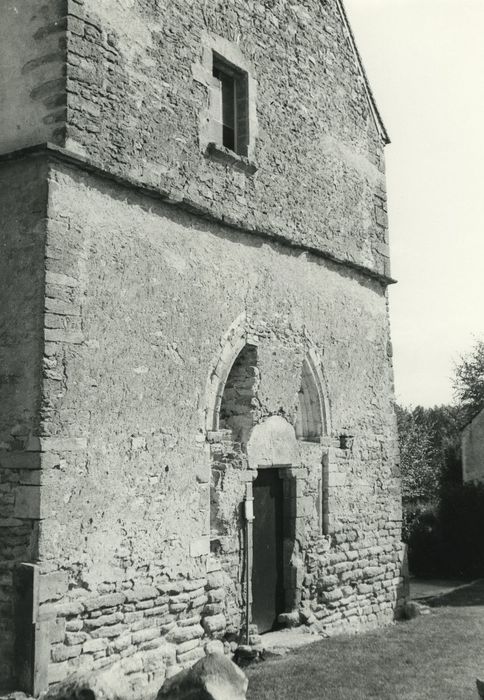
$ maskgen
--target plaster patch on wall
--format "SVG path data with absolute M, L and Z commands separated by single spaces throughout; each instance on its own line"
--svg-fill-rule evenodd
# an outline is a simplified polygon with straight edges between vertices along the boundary
M 141 54 L 147 51 L 153 44 L 153 39 L 150 27 L 145 18 L 141 17 L 139 13 L 139 0 L 102 0 L 102 14 L 109 16 L 109 28 L 104 25 L 106 31 L 111 30 L 115 32 L 120 42 L 120 47 L 130 61 L 134 60 L 136 54 Z M 98 17 L 100 13 L 99 3 L 95 0 L 87 0 L 85 4 L 85 10 L 94 17 Z M 70 0 L 71 10 L 76 7 Z M 100 26 L 103 27 L 103 21 L 99 19 Z

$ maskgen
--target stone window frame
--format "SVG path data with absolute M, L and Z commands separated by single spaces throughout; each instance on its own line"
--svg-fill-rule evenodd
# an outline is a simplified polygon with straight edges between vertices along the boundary
M 256 108 L 257 100 L 257 82 L 254 77 L 253 67 L 243 54 L 238 44 L 214 34 L 203 32 L 201 39 L 202 50 L 201 61 L 192 64 L 192 73 L 194 80 L 205 86 L 207 90 L 207 105 L 200 111 L 199 128 L 199 144 L 201 152 L 207 157 L 215 161 L 230 164 L 234 167 L 251 175 L 258 169 L 255 156 L 258 131 L 257 112 Z M 247 154 L 242 155 L 230 150 L 214 140 L 213 119 L 215 105 L 219 103 L 219 95 L 215 93 L 213 73 L 213 67 L 214 55 L 216 60 L 224 62 L 235 71 L 243 74 L 246 82 L 247 96 L 247 114 L 246 121 L 247 133 L 245 150 Z
M 249 137 L 248 118 L 247 72 L 239 69 L 217 53 L 213 52 L 212 88 L 210 92 L 212 106 L 217 108 L 218 115 L 212 114 L 212 122 L 217 128 L 217 134 L 213 134 L 214 143 L 218 146 L 222 145 L 237 155 L 246 156 Z M 224 116 L 227 106 L 231 110 L 233 146 L 226 144 L 226 135 L 224 131 L 227 127 Z M 230 86 L 232 94 L 228 97 L 223 85 Z

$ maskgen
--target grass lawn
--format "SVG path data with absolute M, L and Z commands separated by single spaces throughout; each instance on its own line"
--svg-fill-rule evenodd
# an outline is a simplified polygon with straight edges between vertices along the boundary
M 322 640 L 280 658 L 272 659 L 245 669 L 249 679 L 248 700 L 367 700 L 377 698 L 381 700 L 476 700 L 475 676 L 484 677 L 484 581 L 480 581 L 424 602 L 432 607 L 432 613 L 407 622 L 399 622 L 380 631 Z

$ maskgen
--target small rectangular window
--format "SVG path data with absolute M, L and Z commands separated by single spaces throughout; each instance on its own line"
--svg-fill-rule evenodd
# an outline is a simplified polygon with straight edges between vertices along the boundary
M 248 105 L 247 74 L 231 65 L 221 57 L 213 53 L 213 74 L 215 94 L 212 99 L 212 109 L 213 131 L 216 142 L 239 155 L 247 155 L 248 137 Z

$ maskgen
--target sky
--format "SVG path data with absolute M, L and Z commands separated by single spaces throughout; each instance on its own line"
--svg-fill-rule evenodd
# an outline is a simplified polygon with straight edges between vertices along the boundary
M 392 275 L 399 283 L 390 287 L 390 312 L 394 357 L 395 384 L 397 401 L 408 406 L 430 406 L 452 402 L 452 370 L 462 355 L 470 351 L 476 339 L 484 339 L 484 0 L 343 0 L 375 98 L 392 142 L 386 148 L 386 160 Z

